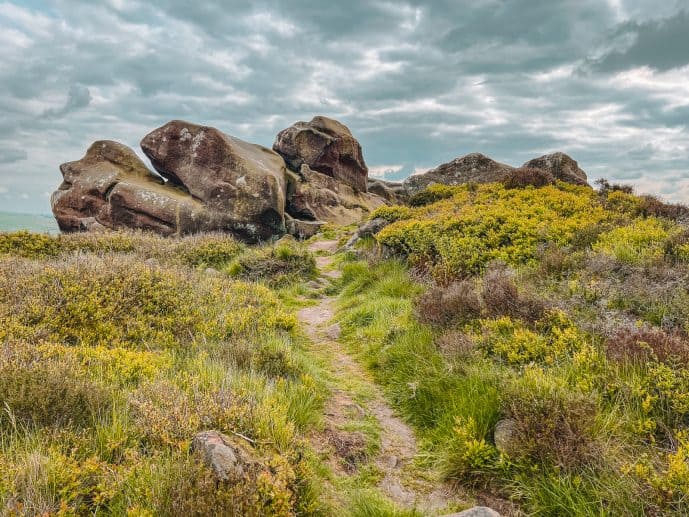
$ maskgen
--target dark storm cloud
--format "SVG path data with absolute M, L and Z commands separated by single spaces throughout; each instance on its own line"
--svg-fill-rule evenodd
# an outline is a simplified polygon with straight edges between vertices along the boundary
M 79 158 L 94 139 L 112 138 L 136 148 L 140 138 L 153 128 L 177 117 L 216 126 L 241 138 L 269 145 L 278 131 L 293 122 L 324 113 L 348 124 L 361 142 L 372 173 L 399 177 L 476 150 L 516 165 L 536 155 L 560 149 L 573 155 L 592 177 L 632 178 L 644 189 L 668 193 L 672 198 L 689 200 L 689 69 L 686 57 L 689 22 L 678 0 L 652 6 L 640 0 L 474 0 L 325 2 L 318 0 L 203 1 L 73 0 L 0 2 L 0 135 L 0 209 L 47 212 L 47 195 L 60 182 L 58 163 Z

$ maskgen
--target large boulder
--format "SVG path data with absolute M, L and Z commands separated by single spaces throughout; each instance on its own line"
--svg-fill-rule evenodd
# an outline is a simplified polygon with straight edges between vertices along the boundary
M 229 231 L 247 240 L 263 240 L 285 232 L 284 212 L 285 200 L 285 163 L 278 154 L 262 146 L 249 143 L 225 134 L 214 128 L 177 120 L 168 123 L 145 136 L 140 145 L 156 170 L 172 184 L 179 186 L 220 216 L 218 230 Z
M 358 192 L 366 192 L 368 171 L 359 142 L 353 137 L 349 129 L 338 121 L 322 116 L 316 116 L 309 122 L 297 122 L 290 127 L 282 130 L 277 136 L 272 148 L 283 157 L 290 168 L 296 172 L 300 171 L 302 165 L 306 164 L 313 170 L 331 177 L 349 186 Z
M 343 225 L 347 225 L 359 222 L 366 214 L 375 209 L 386 204 L 385 200 L 379 196 L 371 193 L 357 191 L 352 187 L 327 175 L 314 171 L 307 165 L 302 165 L 299 174 L 290 175 L 288 188 L 287 205 L 286 211 L 292 216 L 298 219 L 323 221 Z
M 580 168 L 575 160 L 566 154 L 561 152 L 554 153 L 545 155 L 531 160 L 525 163 L 522 167 L 529 168 L 533 168 L 545 170 L 552 174 L 555 178 L 565 182 L 581 185 L 588 185 L 586 173 Z
M 175 188 L 165 185 L 162 179 L 152 173 L 129 147 L 113 141 L 98 141 L 91 145 L 81 160 L 62 164 L 60 168 L 64 181 L 51 197 L 51 207 L 61 230 L 67 232 L 108 228 L 130 227 L 155 231 L 164 235 L 196 232 L 210 216 L 202 204 Z
M 424 173 L 410 176 L 404 182 L 404 186 L 410 195 L 417 193 L 434 183 L 449 185 L 457 185 L 471 182 L 482 183 L 501 181 L 514 167 L 496 161 L 480 153 L 471 153 L 448 162 Z

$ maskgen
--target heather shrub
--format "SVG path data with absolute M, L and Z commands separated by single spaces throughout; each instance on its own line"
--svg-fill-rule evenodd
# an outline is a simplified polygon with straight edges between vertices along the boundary
M 581 256 L 576 254 L 570 249 L 553 246 L 545 246 L 539 251 L 538 258 L 539 262 L 538 267 L 539 271 L 546 275 L 561 278 L 570 272 L 580 267 Z
M 434 325 L 445 326 L 464 323 L 481 316 L 481 301 L 476 291 L 475 284 L 471 281 L 466 280 L 454 282 L 447 286 L 433 286 L 415 300 L 415 312 L 420 321 Z
M 614 192 L 620 192 L 624 194 L 633 194 L 633 188 L 631 185 L 627 185 L 616 183 L 610 183 L 607 179 L 601 178 L 593 182 L 599 189 L 599 193 L 603 195 L 608 195 Z
M 514 281 L 514 273 L 507 268 L 497 265 L 485 273 L 482 280 L 481 296 L 485 305 L 488 315 L 492 317 L 507 316 L 521 319 L 529 323 L 533 323 L 543 317 L 546 309 L 546 304 L 535 297 L 520 293 Z
M 476 351 L 476 344 L 473 338 L 468 334 L 459 330 L 449 329 L 436 338 L 436 344 L 439 350 L 447 360 L 451 361 L 468 357 Z
M 654 196 L 648 195 L 641 195 L 639 199 L 638 213 L 646 217 L 660 217 L 676 221 L 686 222 L 689 217 L 689 208 L 685 205 L 677 203 L 667 203 Z
M 112 403 L 111 391 L 98 382 L 89 379 L 68 364 L 57 362 L 32 362 L 27 364 L 3 358 L 0 364 L 0 399 L 3 405 L 3 413 L 0 417 L 0 428 L 12 428 L 18 426 L 89 427 L 99 415 L 107 413 Z
M 686 365 L 689 361 L 689 342 L 685 336 L 676 331 L 669 333 L 661 329 L 646 325 L 642 326 L 618 329 L 615 333 L 606 339 L 605 344 L 607 356 L 612 360 L 619 361 L 628 361 L 645 363 L 650 361 L 669 362 L 678 361 Z
M 554 184 L 556 181 L 554 176 L 549 172 L 545 170 L 534 168 L 522 167 L 510 171 L 502 181 L 506 189 L 523 188 L 530 186 L 536 187 L 536 188 Z
M 506 386 L 503 395 L 504 413 L 514 421 L 514 444 L 510 446 L 511 450 L 518 451 L 518 459 L 542 465 L 548 465 L 568 470 L 597 462 L 600 450 L 595 438 L 594 427 L 597 410 L 596 402 L 591 396 L 584 393 L 537 368 L 528 368 L 520 378 L 515 379 Z

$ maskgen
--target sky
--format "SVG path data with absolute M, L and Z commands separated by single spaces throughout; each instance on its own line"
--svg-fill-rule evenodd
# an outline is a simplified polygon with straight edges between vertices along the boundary
M 689 202 L 689 0 L 446 0 L 428 1 L 352 0 L 337 2 L 318 0 L 155 0 L 48 0 L 0 1 L 0 211 L 50 213 L 49 195 L 61 183 L 59 164 L 80 158 L 93 140 L 114 139 L 137 149 L 143 135 L 174 118 L 212 126 L 245 140 L 271 146 L 277 132 L 291 124 L 321 114 L 345 122 L 362 145 L 371 176 L 397 180 L 473 151 L 515 166 L 548 152 L 564 151 L 576 159 L 592 180 L 601 177 L 634 184 L 639 192 L 656 193 L 666 200 Z

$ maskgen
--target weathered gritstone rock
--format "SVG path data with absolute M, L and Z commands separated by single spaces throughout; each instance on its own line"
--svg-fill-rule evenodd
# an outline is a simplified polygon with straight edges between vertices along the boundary
M 456 158 L 450 162 L 441 165 L 436 168 L 421 174 L 411 176 L 403 182 L 409 194 L 414 194 L 422 190 L 431 184 L 435 183 L 447 185 L 457 185 L 471 182 L 484 183 L 501 181 L 514 167 L 498 162 L 480 153 L 472 153 Z
M 495 446 L 498 451 L 511 457 L 515 457 L 518 452 L 516 449 L 516 436 L 517 434 L 516 421 L 508 418 L 497 421 L 493 433 Z
M 316 116 L 309 122 L 298 122 L 280 132 L 277 136 L 272 148 L 282 156 L 293 171 L 299 171 L 304 164 L 308 165 L 311 169 L 331 177 L 351 187 L 358 192 L 366 192 L 368 171 L 359 142 L 355 139 L 348 128 L 339 122 L 323 116 Z
M 403 182 L 393 182 L 376 179 L 368 179 L 368 192 L 378 195 L 387 201 L 394 204 L 400 204 L 405 202 L 409 197 L 405 186 Z
M 130 148 L 114 141 L 96 141 L 87 151 L 86 155 L 80 160 L 63 164 L 60 168 L 64 181 L 51 198 L 52 209 L 61 230 L 67 232 L 126 227 L 155 231 L 164 235 L 196 232 L 203 221 L 209 219 L 210 215 L 202 205 L 183 192 L 164 184 L 163 180 L 152 173 Z
M 457 158 L 424 173 L 411 176 L 404 181 L 404 186 L 408 195 L 416 194 L 432 184 L 453 185 L 459 185 L 472 182 L 477 183 L 486 183 L 503 181 L 516 168 L 496 161 L 480 153 L 472 153 Z M 528 169 L 539 169 L 550 173 L 556 179 L 566 182 L 579 185 L 588 185 L 586 173 L 578 167 L 577 162 L 564 153 L 556 152 L 526 162 L 522 167 Z
M 362 224 L 347 242 L 345 246 L 346 249 L 350 249 L 361 239 L 366 237 L 373 236 L 391 223 L 384 218 L 376 218 Z
M 289 178 L 287 212 L 294 217 L 306 220 L 318 220 L 343 225 L 357 223 L 369 212 L 388 203 L 379 196 L 365 192 L 358 192 L 347 184 L 313 170 L 307 165 L 302 165 L 299 174 L 292 174 Z
M 214 431 L 203 431 L 194 436 L 191 447 L 192 452 L 199 455 L 206 465 L 213 470 L 216 477 L 222 481 L 238 480 L 247 473 L 256 464 L 244 446 L 235 442 L 224 434 Z
M 360 221 L 368 212 L 389 202 L 390 195 L 386 198 L 366 192 L 367 171 L 359 145 L 347 128 L 338 122 L 324 117 L 315 117 L 311 122 L 296 124 L 278 136 L 278 141 L 293 148 L 297 156 L 290 163 L 299 163 L 300 173 L 289 171 L 281 155 L 265 147 L 245 142 L 210 127 L 174 120 L 153 131 L 142 139 L 141 146 L 162 178 L 149 170 L 131 149 L 117 142 L 101 141 L 92 144 L 83 159 L 61 165 L 64 181 L 51 198 L 52 209 L 62 231 L 96 231 L 121 228 L 149 230 L 164 235 L 180 235 L 203 232 L 225 232 L 247 242 L 265 241 L 289 233 L 300 238 L 314 236 L 325 222 L 346 225 Z M 307 162 L 321 168 L 322 173 L 310 169 Z
M 219 230 L 229 231 L 246 240 L 265 240 L 285 232 L 284 213 L 285 200 L 286 170 L 284 162 L 278 154 L 264 147 L 246 142 L 225 134 L 214 128 L 178 121 L 172 121 L 148 134 L 141 142 L 141 147 L 159 173 L 173 184 L 180 186 L 215 213 L 213 224 Z
M 577 161 L 566 154 L 561 152 L 549 154 L 531 160 L 525 163 L 522 167 L 531 168 L 536 168 L 548 171 L 557 179 L 570 183 L 581 185 L 587 185 L 587 175 L 578 165 Z

